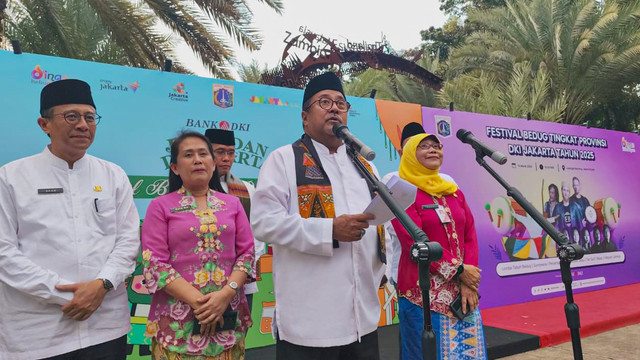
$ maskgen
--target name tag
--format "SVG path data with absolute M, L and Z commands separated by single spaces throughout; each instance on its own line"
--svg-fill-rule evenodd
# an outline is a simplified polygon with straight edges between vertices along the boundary
M 187 205 L 185 206 L 173 208 L 170 210 L 172 213 L 177 212 L 182 212 L 191 211 L 192 209 L 191 205 Z
M 40 195 L 47 194 L 54 194 L 63 193 L 63 188 L 45 188 L 43 189 L 38 189 L 38 194 L 42 194 Z
M 436 210 L 436 212 L 442 224 L 451 222 L 451 220 L 449 216 L 443 206 L 440 205 Z

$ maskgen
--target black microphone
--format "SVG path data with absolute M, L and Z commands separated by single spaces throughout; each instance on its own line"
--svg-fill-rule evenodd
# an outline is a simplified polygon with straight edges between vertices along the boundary
M 458 139 L 464 143 L 470 144 L 474 149 L 481 151 L 484 155 L 489 156 L 492 160 L 501 165 L 507 162 L 506 156 L 499 152 L 489 147 L 485 144 L 478 140 L 469 130 L 463 129 L 459 129 L 456 135 Z
M 338 123 L 333 126 L 333 133 L 339 138 L 343 140 L 345 144 L 353 150 L 361 155 L 367 160 L 372 161 L 375 157 L 375 152 L 369 147 L 363 143 L 352 134 L 349 130 L 347 126 Z

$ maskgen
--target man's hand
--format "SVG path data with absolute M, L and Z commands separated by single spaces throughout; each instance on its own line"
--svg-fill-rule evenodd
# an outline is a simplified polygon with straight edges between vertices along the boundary
M 480 272 L 482 271 L 478 267 L 471 265 L 463 264 L 465 270 L 461 273 L 459 277 L 461 282 L 469 287 L 473 290 L 477 292 L 479 287 L 479 283 L 481 278 Z
M 363 230 L 369 227 L 368 220 L 373 220 L 375 217 L 371 214 L 364 213 L 354 215 L 344 214 L 333 219 L 333 238 L 339 241 L 351 242 L 360 240 L 362 238 Z
M 67 292 L 73 292 L 74 294 L 73 299 L 61 308 L 64 314 L 73 319 L 78 321 L 82 321 L 88 319 L 94 311 L 98 309 L 102 302 L 107 292 L 103 285 L 102 280 L 97 279 L 95 280 L 86 282 L 63 285 L 56 285 L 56 290 Z
M 478 293 L 463 283 L 460 286 L 462 305 L 462 310 L 463 314 L 467 314 L 467 304 L 469 307 L 470 312 L 472 312 L 478 307 L 479 301 L 478 297 Z

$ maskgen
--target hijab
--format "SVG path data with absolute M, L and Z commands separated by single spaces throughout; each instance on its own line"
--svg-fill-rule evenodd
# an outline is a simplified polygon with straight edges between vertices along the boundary
M 433 196 L 449 195 L 455 193 L 458 189 L 457 185 L 441 178 L 439 174 L 439 168 L 435 170 L 429 169 L 423 166 L 418 160 L 416 156 L 416 152 L 419 144 L 427 137 L 432 137 L 438 144 L 440 141 L 434 134 L 420 134 L 412 136 L 404 146 L 399 169 L 399 177 L 411 183 L 423 191 Z

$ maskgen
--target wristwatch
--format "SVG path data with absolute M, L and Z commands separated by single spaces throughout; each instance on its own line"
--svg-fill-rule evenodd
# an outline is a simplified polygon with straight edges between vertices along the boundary
M 112 283 L 107 279 L 99 279 L 102 280 L 104 289 L 106 289 L 108 291 L 112 290 L 114 287 Z
M 459 267 L 458 266 L 457 271 L 455 275 L 453 276 L 460 276 L 464 271 L 464 265 L 461 263 Z
M 239 290 L 239 288 L 237 282 L 233 281 L 231 281 L 226 284 L 233 289 L 237 294 Z

